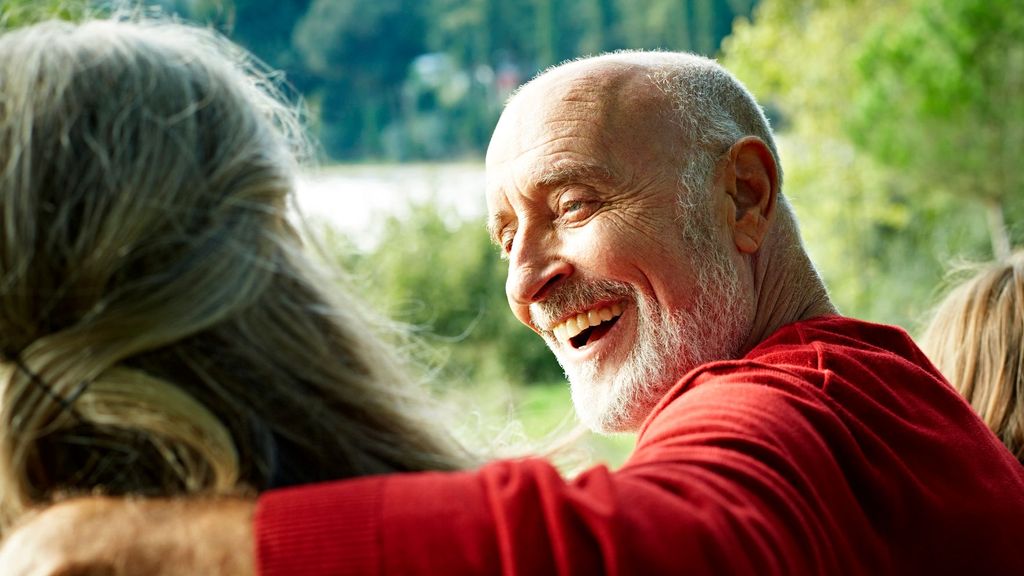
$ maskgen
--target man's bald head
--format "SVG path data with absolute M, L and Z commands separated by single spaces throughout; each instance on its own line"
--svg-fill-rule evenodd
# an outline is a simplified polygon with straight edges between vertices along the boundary
M 681 168 L 681 181 L 689 192 L 702 195 L 713 170 L 716 159 L 734 143 L 745 136 L 755 136 L 766 144 L 774 160 L 780 187 L 782 178 L 781 163 L 770 124 L 752 95 L 739 80 L 713 60 L 690 53 L 622 51 L 573 61 L 550 68 L 520 88 L 511 98 L 508 107 L 515 107 L 522 98 L 524 106 L 535 105 L 536 99 L 557 97 L 558 86 L 583 101 L 599 101 L 607 108 L 646 111 L 652 106 L 664 108 L 666 121 L 675 126 L 679 157 L 688 159 Z

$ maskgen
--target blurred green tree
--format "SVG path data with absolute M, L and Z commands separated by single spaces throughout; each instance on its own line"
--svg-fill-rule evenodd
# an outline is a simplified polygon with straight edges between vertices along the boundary
M 378 158 L 396 160 L 480 157 L 504 100 L 514 88 L 540 70 L 570 58 L 622 48 L 693 50 L 712 55 L 730 30 L 734 16 L 749 14 L 755 0 L 158 0 L 162 4 L 197 21 L 213 23 L 272 66 L 286 70 L 289 79 L 307 99 L 317 133 L 329 158 L 343 160 Z M 425 90 L 416 60 L 440 54 L 455 66 L 446 79 L 465 88 Z
M 337 239 L 331 243 L 342 267 L 350 271 L 359 286 L 375 306 L 389 316 L 412 326 L 445 356 L 443 382 L 489 382 L 498 381 L 533 384 L 544 384 L 565 381 L 561 369 L 540 338 L 518 322 L 508 309 L 504 291 L 506 263 L 500 259 L 484 228 L 479 222 L 452 220 L 435 200 L 414 205 L 408 213 L 391 216 L 385 221 L 379 241 L 371 251 L 363 253 L 351 249 L 351 242 Z
M 786 180 L 784 190 L 796 207 L 809 248 L 841 310 L 851 315 L 909 326 L 922 319 L 951 260 L 990 257 L 986 212 L 973 192 L 948 185 L 954 181 L 925 167 L 935 163 L 913 160 L 922 170 L 911 170 L 888 158 L 884 146 L 943 138 L 941 124 L 923 114 L 905 116 L 915 108 L 914 99 L 903 103 L 903 95 L 875 86 L 876 76 L 887 74 L 882 63 L 884 27 L 913 29 L 915 4 L 909 0 L 763 0 L 756 8 L 753 21 L 740 21 L 724 46 L 724 62 L 763 100 L 779 129 Z M 951 155 L 942 161 L 936 145 L 934 162 L 965 166 Z M 882 117 L 874 106 L 888 99 L 891 108 Z M 1005 4 L 998 1 L 987 6 L 995 14 L 1001 14 Z M 918 88 L 889 81 L 889 86 L 902 85 L 906 91 Z M 864 133 L 875 129 L 882 131 L 881 137 Z M 897 133 L 899 138 L 885 138 L 884 133 Z M 899 77 L 898 62 L 890 73 Z M 917 153 L 905 147 L 903 154 Z M 977 133 L 978 144 L 986 137 Z
M 415 0 L 314 0 L 308 11 L 295 25 L 292 40 L 306 70 L 320 80 L 321 85 L 312 101 L 317 104 L 321 141 L 328 152 L 339 157 L 353 156 L 380 157 L 383 151 L 380 134 L 390 120 L 401 116 L 400 86 L 407 74 L 409 61 L 425 51 L 422 3 Z
M 290 70 L 291 81 L 303 87 L 307 79 L 303 72 L 298 53 L 292 41 L 292 33 L 295 26 L 312 4 L 312 0 L 178 0 L 171 3 L 176 9 L 199 21 L 212 23 L 238 43 L 257 54 L 272 67 Z
M 66 20 L 79 20 L 88 14 L 96 11 L 90 0 L 0 0 L 0 30 L 18 27 L 53 18 L 58 18 Z
M 1024 171 L 1019 170 L 1024 151 L 1024 2 L 977 0 L 932 0 L 916 2 L 901 20 L 880 22 L 870 33 L 858 61 L 864 82 L 856 100 L 850 123 L 853 140 L 881 162 L 909 172 L 922 186 L 922 193 L 943 194 L 985 206 L 993 254 L 998 257 L 1009 257 L 1012 242 L 1024 240 L 1024 230 L 1007 228 L 1007 220 L 1019 222 L 1024 213 Z

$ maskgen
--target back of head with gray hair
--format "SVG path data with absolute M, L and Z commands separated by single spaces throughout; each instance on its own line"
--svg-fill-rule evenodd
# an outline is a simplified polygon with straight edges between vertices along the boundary
M 304 251 L 285 210 L 292 197 L 296 156 L 304 151 L 301 127 L 292 107 L 283 102 L 272 77 L 244 51 L 213 32 L 173 22 L 133 21 L 48 22 L 0 35 L 0 534 L 31 506 L 64 495 L 98 490 L 113 494 L 218 494 L 392 471 L 459 468 L 470 458 L 438 424 L 398 349 L 375 333 L 380 323 L 356 298 L 331 283 Z

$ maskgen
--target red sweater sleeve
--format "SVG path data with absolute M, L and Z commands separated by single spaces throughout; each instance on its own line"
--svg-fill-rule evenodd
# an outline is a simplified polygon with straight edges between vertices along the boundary
M 1017 552 L 1024 514 L 1024 473 L 999 451 L 998 443 L 974 423 L 962 402 L 944 391 L 930 399 L 937 382 L 919 382 L 897 395 L 880 375 L 905 374 L 893 367 L 874 367 L 865 392 L 852 387 L 828 367 L 844 360 L 818 347 L 802 345 L 767 363 L 750 360 L 715 364 L 691 374 L 663 401 L 640 435 L 633 457 L 615 474 L 599 466 L 568 482 L 541 460 L 500 461 L 474 472 L 391 475 L 270 492 L 260 499 L 256 521 L 258 568 L 264 576 L 332 574 L 871 574 L 932 571 L 949 572 L 950 567 L 1024 567 L 1024 556 Z M 971 425 L 965 432 L 947 434 L 954 447 L 934 436 L 958 418 Z M 889 405 L 887 394 L 903 400 L 909 411 Z M 965 505 L 963 491 L 980 492 Z M 851 408 L 832 399 L 845 394 Z M 931 405 L 914 407 L 917 396 Z
M 813 486 L 842 484 L 820 441 L 790 426 L 777 444 L 759 439 L 760 431 L 773 428 L 764 411 L 781 420 L 794 420 L 795 411 L 774 401 L 775 390 L 755 387 L 745 392 L 731 389 L 732 397 L 712 401 L 697 389 L 670 410 L 686 415 L 653 422 L 633 460 L 616 474 L 597 467 L 566 483 L 549 464 L 538 460 L 497 462 L 474 473 L 420 474 L 371 478 L 270 493 L 260 503 L 257 525 L 260 529 L 260 569 L 262 574 L 559 574 L 742 573 L 835 573 L 839 563 L 828 538 L 843 528 L 865 528 L 850 522 L 841 527 L 827 515 Z M 799 462 L 817 462 L 813 476 L 801 471 Z M 729 419 L 718 413 L 727 404 Z M 797 447 L 779 448 L 792 440 Z

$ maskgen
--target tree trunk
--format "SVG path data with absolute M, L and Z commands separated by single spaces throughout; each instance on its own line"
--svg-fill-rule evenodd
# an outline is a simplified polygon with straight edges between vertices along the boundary
M 988 225 L 994 257 L 998 260 L 1003 260 L 1007 258 L 1011 255 L 1011 245 L 1006 225 L 1002 203 L 999 199 L 993 198 L 988 198 L 985 202 Z

